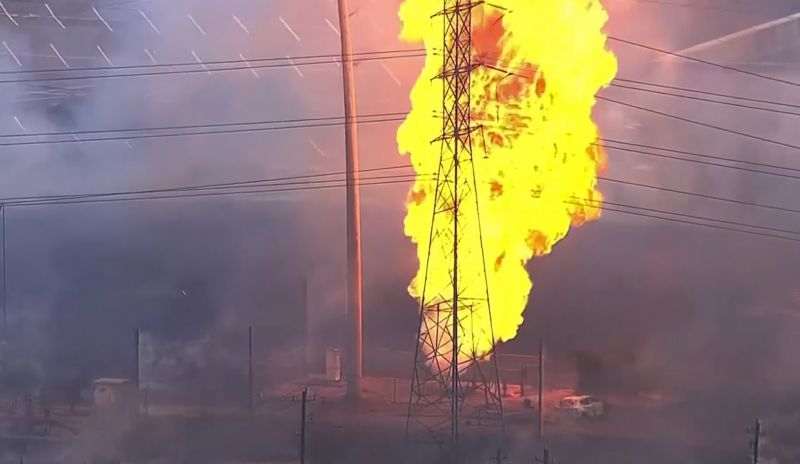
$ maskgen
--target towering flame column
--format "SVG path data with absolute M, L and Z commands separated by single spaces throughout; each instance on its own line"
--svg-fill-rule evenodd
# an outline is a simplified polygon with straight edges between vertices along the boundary
M 349 25 L 349 18 L 347 0 L 338 0 L 341 46 L 341 59 L 342 63 L 345 119 L 346 176 L 347 254 L 347 301 L 349 333 L 345 355 L 345 377 L 348 397 L 356 401 L 360 399 L 363 368 L 362 296 L 361 235 L 360 219 L 359 164 L 354 77 Z

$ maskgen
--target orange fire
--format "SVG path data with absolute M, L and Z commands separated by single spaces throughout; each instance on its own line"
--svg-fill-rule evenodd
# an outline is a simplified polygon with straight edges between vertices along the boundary
M 614 78 L 617 68 L 616 58 L 606 47 L 606 36 L 602 30 L 608 17 L 599 0 L 494 0 L 492 5 L 485 3 L 474 8 L 472 29 L 474 61 L 484 64 L 471 75 L 472 123 L 481 127 L 473 138 L 473 159 L 477 200 L 479 205 L 485 263 L 479 253 L 464 253 L 466 258 L 459 261 L 459 274 L 472 281 L 482 281 L 485 267 L 491 305 L 494 340 L 485 336 L 489 331 L 488 311 L 473 307 L 461 333 L 460 353 L 490 354 L 493 343 L 515 338 L 533 284 L 525 266 L 534 256 L 547 255 L 572 227 L 599 218 L 602 195 L 597 189 L 597 176 L 605 164 L 605 155 L 596 145 L 600 134 L 591 117 L 596 93 Z M 446 253 L 447 245 L 430 247 L 429 238 L 436 182 L 428 174 L 437 171 L 441 150 L 433 141 L 441 132 L 442 80 L 435 78 L 442 66 L 443 20 L 435 15 L 442 7 L 442 0 L 405 0 L 400 9 L 403 41 L 423 42 L 428 52 L 425 65 L 411 94 L 412 110 L 397 133 L 399 152 L 408 155 L 419 177 L 409 194 L 405 232 L 417 245 L 420 268 L 408 291 L 419 300 L 427 273 L 426 295 L 452 295 L 450 256 Z M 468 287 L 466 298 L 479 299 L 486 296 L 486 285 Z M 459 219 L 467 227 L 478 228 L 478 216 L 473 210 Z M 477 233 L 459 243 L 468 251 L 480 246 Z M 468 195 L 463 204 L 475 204 L 476 197 Z M 432 328 L 435 322 L 428 320 L 424 327 Z M 444 220 L 434 227 L 449 227 Z M 448 234 L 440 234 L 438 240 L 447 240 Z M 425 268 L 430 248 L 430 264 Z

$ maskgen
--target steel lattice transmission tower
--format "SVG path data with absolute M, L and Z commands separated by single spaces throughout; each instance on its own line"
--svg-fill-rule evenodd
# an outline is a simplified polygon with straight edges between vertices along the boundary
M 469 331 L 471 338 L 484 336 L 494 352 L 494 339 L 481 229 L 472 143 L 473 134 L 481 128 L 471 124 L 471 74 L 479 65 L 472 58 L 472 11 L 481 3 L 473 0 L 444 0 L 444 8 L 439 14 L 444 20 L 443 66 L 439 75 L 443 85 L 442 134 L 432 142 L 441 144 L 441 149 L 428 254 L 420 303 L 420 316 L 407 423 L 407 434 L 417 424 L 432 432 L 437 442 L 442 443 L 449 441 L 455 457 L 459 448 L 459 428 L 466 424 L 502 426 L 503 410 L 496 357 L 476 353 L 476 349 L 461 338 L 477 311 L 489 312 L 480 316 L 491 322 L 489 329 L 477 333 Z M 431 260 L 432 249 L 446 256 L 451 283 L 443 288 L 432 288 L 430 273 Z M 469 260 L 475 261 L 474 253 L 480 253 L 481 272 L 463 273 L 459 263 Z

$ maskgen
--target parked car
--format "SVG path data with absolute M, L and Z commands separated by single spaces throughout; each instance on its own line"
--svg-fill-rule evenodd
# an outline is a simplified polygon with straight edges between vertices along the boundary
M 558 410 L 562 415 L 570 417 L 596 417 L 603 416 L 605 412 L 605 404 L 594 396 L 586 395 L 573 395 L 564 397 L 559 401 Z

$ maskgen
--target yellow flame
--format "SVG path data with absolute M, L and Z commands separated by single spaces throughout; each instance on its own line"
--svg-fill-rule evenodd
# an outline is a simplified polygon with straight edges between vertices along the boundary
M 596 93 L 613 79 L 617 70 L 616 58 L 607 48 L 603 29 L 608 17 L 599 0 L 493 0 L 493 5 L 482 4 L 473 11 L 473 60 L 486 64 L 473 73 L 471 86 L 473 123 L 482 127 L 473 138 L 473 157 L 486 263 L 480 261 L 480 253 L 472 253 L 458 265 L 460 275 L 482 277 L 485 265 L 491 305 L 494 341 L 512 340 L 519 328 L 533 283 L 524 265 L 534 257 L 550 253 L 554 245 L 566 236 L 570 228 L 599 217 L 602 197 L 597 188 L 597 174 L 603 169 L 605 156 L 597 144 L 599 135 L 591 116 Z M 435 188 L 429 174 L 437 172 L 441 147 L 432 141 L 441 134 L 442 80 L 436 78 L 442 67 L 443 20 L 435 15 L 442 7 L 442 0 L 404 0 L 399 13 L 403 26 L 401 39 L 412 42 L 423 42 L 427 50 L 425 65 L 411 93 L 412 110 L 396 134 L 400 153 L 408 154 L 419 177 L 409 195 L 405 232 L 417 245 L 420 268 L 408 291 L 419 300 L 427 272 L 426 295 L 452 295 L 450 256 L 437 245 L 431 250 L 429 266 L 426 270 Z M 479 355 L 489 354 L 493 345 L 489 330 L 488 312 L 474 307 L 466 330 L 462 331 L 460 352 L 469 351 Z M 469 227 L 477 228 L 477 218 L 473 211 L 459 219 Z M 474 298 L 485 296 L 486 286 L 470 289 Z M 476 237 L 461 245 L 468 250 L 480 245 Z M 428 317 L 424 326 L 431 332 L 435 322 Z M 448 228 L 447 222 L 438 222 L 436 228 Z M 474 204 L 475 197 L 462 200 Z

